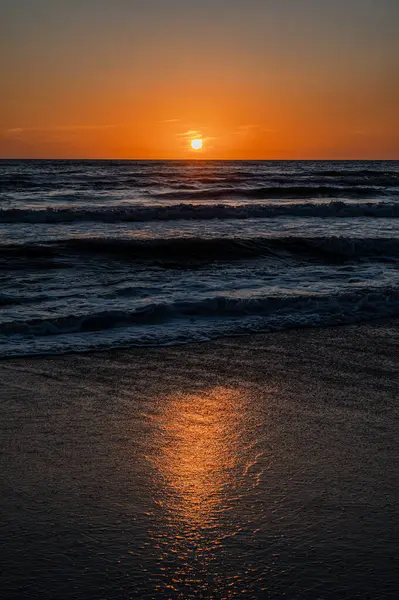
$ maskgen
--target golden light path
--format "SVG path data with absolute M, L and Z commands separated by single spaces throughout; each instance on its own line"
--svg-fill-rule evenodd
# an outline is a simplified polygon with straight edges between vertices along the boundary
M 165 598 L 186 598 L 185 593 L 190 593 L 189 597 L 230 599 L 239 596 L 244 582 L 238 573 L 226 573 L 224 565 L 229 553 L 228 544 L 250 527 L 250 515 L 235 515 L 238 501 L 245 489 L 250 492 L 252 498 L 261 476 L 261 454 L 253 437 L 259 416 L 248 410 L 249 400 L 245 392 L 221 386 L 198 394 L 183 394 L 165 398 L 163 411 L 155 418 L 158 442 L 153 464 L 163 490 L 156 500 L 163 517 L 154 535 L 160 554 L 161 572 L 169 573 L 173 562 L 173 582 L 160 583 L 158 592 L 165 594 Z

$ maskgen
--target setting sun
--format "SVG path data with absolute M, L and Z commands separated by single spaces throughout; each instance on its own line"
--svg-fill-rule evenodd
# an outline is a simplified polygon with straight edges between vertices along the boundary
M 194 150 L 201 150 L 203 147 L 203 140 L 201 139 L 195 139 L 191 140 L 191 148 Z

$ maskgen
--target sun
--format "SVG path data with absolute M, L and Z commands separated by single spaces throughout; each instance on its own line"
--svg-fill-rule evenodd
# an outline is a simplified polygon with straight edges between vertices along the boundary
M 191 148 L 194 150 L 201 150 L 203 147 L 203 140 L 201 139 L 195 139 L 191 140 Z

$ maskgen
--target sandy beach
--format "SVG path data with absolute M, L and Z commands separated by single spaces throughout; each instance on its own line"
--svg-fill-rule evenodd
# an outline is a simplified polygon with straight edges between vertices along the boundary
M 78 599 L 179 598 L 363 599 L 396 599 L 399 583 L 397 564 L 398 500 L 398 322 L 388 323 L 296 331 L 232 338 L 210 343 L 160 348 L 1 361 L 0 366 L 1 455 L 1 588 L 4 599 Z

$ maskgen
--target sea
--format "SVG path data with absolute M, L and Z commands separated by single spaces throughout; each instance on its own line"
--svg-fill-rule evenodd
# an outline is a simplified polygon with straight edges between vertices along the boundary
M 172 345 L 246 334 L 302 327 L 321 327 L 361 322 L 399 315 L 399 161 L 230 161 L 0 160 L 0 357 L 52 354 L 144 346 Z

